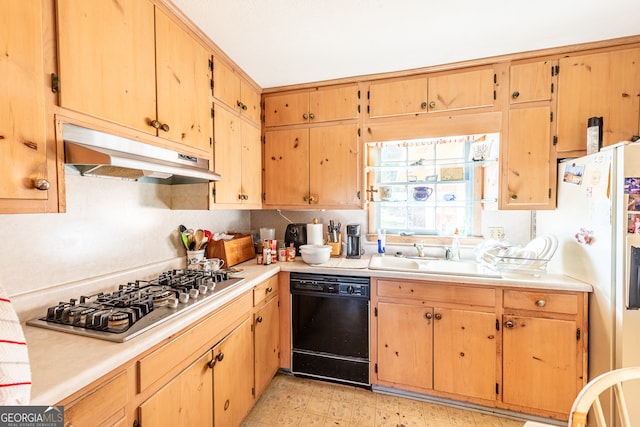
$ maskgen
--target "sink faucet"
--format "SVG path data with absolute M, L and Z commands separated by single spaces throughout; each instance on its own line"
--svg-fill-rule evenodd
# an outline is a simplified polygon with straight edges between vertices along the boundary
M 449 247 L 445 247 L 444 250 L 444 259 L 446 260 L 450 260 L 453 258 L 452 255 L 451 249 Z
M 414 247 L 417 249 L 418 255 L 419 257 L 423 257 L 425 256 L 424 251 L 424 243 L 422 242 L 418 243 L 414 243 Z

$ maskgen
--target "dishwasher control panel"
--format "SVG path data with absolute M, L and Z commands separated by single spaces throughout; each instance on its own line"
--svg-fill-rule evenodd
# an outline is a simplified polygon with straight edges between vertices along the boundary
M 304 273 L 291 273 L 290 278 L 290 286 L 291 292 L 315 292 L 329 294 L 335 294 L 344 297 L 362 297 L 369 298 L 370 279 L 367 277 L 358 277 L 330 275 L 323 275 Z

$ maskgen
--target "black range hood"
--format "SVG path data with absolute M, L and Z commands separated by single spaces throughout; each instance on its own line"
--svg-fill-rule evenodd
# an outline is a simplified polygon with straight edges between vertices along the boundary
M 185 154 L 102 132 L 67 123 L 63 123 L 63 134 L 65 153 L 65 164 L 73 166 L 83 175 L 115 177 L 132 180 L 139 180 L 145 178 L 163 179 L 167 183 L 193 183 L 219 181 L 220 175 L 210 171 L 208 159 Z

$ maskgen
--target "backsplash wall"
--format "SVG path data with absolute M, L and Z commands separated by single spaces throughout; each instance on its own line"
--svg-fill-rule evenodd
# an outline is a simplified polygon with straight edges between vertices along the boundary
M 66 174 L 67 213 L 58 214 L 0 214 L 0 283 L 11 297 L 52 287 L 174 259 L 185 256 L 185 250 L 179 239 L 178 227 L 181 223 L 190 228 L 206 228 L 214 232 L 231 230 L 248 231 L 250 227 L 250 213 L 241 211 L 214 211 L 170 210 L 171 188 L 166 185 L 102 178 Z

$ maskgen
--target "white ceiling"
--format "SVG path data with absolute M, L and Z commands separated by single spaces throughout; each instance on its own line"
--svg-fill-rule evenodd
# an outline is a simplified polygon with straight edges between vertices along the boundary
M 347 0 L 172 0 L 175 4 L 227 54 L 263 88 L 410 69 L 499 55 L 640 34 L 640 0 Z

